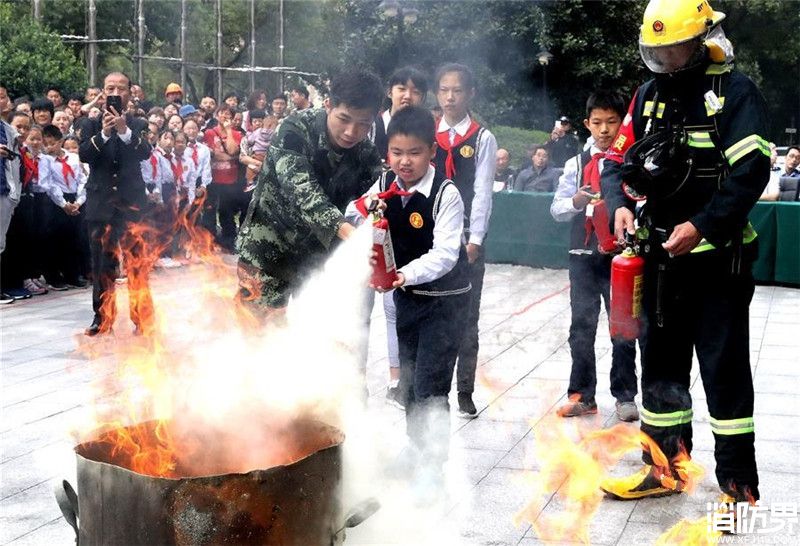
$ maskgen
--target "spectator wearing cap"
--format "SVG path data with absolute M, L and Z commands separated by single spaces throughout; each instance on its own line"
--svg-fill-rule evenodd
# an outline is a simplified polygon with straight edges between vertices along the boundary
M 167 85 L 165 92 L 165 98 L 168 103 L 176 103 L 180 105 L 183 99 L 183 91 L 181 87 L 178 83 L 171 83 Z
M 551 165 L 558 168 L 563 168 L 566 161 L 578 154 L 581 150 L 580 143 L 572 128 L 571 121 L 565 116 L 561 116 L 555 123 L 551 133 L 551 137 L 546 146 L 549 156 Z
M 54 105 L 49 99 L 37 99 L 32 103 L 31 108 L 34 123 L 43 127 L 52 123 L 52 121 L 54 114 Z
M 179 108 L 179 112 L 178 113 L 183 120 L 185 121 L 189 116 L 193 116 L 198 110 L 191 104 L 185 104 Z

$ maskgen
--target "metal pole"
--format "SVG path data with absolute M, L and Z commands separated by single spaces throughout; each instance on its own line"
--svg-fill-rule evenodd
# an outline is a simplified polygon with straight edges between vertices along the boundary
M 221 0 L 215 0 L 216 27 L 217 31 L 216 54 L 216 66 L 222 66 L 222 19 Z M 222 101 L 222 71 L 218 69 L 216 72 L 216 92 L 218 101 Z
M 285 46 L 284 41 L 284 0 L 279 0 L 279 65 L 284 67 L 284 50 Z M 284 93 L 284 74 L 281 72 L 280 79 L 280 92 Z
M 184 99 L 188 102 L 186 94 L 187 84 L 187 71 L 186 67 L 187 55 L 186 49 L 187 47 L 186 41 L 187 19 L 187 0 L 181 0 L 181 16 L 180 39 L 180 53 L 181 57 L 180 76 L 180 83 L 181 87 L 184 91 Z
M 252 68 L 256 66 L 255 55 L 256 40 L 255 29 L 255 0 L 250 0 L 250 67 Z M 249 86 L 251 95 L 255 90 L 255 71 L 250 71 L 250 81 Z
M 33 16 L 35 20 L 39 23 L 41 23 L 41 0 L 33 0 Z
M 140 86 L 145 87 L 144 78 L 144 58 L 145 28 L 144 5 L 144 0 L 137 0 L 137 82 Z
M 93 41 L 97 39 L 96 32 L 96 9 L 95 0 L 88 0 L 88 30 L 87 35 L 89 41 L 87 45 L 87 59 L 89 83 L 91 86 L 95 86 L 97 81 L 97 44 Z

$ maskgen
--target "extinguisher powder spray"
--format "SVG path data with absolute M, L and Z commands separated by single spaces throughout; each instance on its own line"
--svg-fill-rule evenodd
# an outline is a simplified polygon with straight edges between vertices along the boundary
M 627 246 L 623 252 L 612 259 L 610 286 L 610 312 L 609 316 L 610 336 L 615 339 L 635 340 L 639 337 L 641 329 L 641 303 L 643 283 L 644 259 L 638 255 L 632 246 Z

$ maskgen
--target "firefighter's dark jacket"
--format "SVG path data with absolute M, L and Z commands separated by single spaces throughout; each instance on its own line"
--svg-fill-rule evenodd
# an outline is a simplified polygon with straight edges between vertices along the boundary
M 748 223 L 748 215 L 769 180 L 769 149 L 765 137 L 768 125 L 765 100 L 753 82 L 730 65 L 707 64 L 673 75 L 658 76 L 639 87 L 615 142 L 607 156 L 602 174 L 602 189 L 608 204 L 613 228 L 613 211 L 622 206 L 633 210 L 635 204 L 623 193 L 621 169 L 622 153 L 635 141 L 643 138 L 648 121 L 652 118 L 652 133 L 676 126 L 684 127 L 688 136 L 689 153 L 693 160 L 690 177 L 677 193 L 661 203 L 648 202 L 646 207 L 655 227 L 670 229 L 688 220 L 698 229 L 704 239 L 700 246 L 720 248 L 741 239 Z M 716 112 L 704 96 L 710 90 L 720 99 L 723 108 Z

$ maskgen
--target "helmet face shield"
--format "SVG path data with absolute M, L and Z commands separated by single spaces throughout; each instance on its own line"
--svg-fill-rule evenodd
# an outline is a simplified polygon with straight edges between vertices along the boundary
M 701 41 L 697 38 L 680 43 L 663 46 L 646 46 L 640 42 L 639 48 L 641 57 L 649 70 L 654 73 L 661 74 L 673 73 L 692 66 L 696 60 L 701 46 Z

